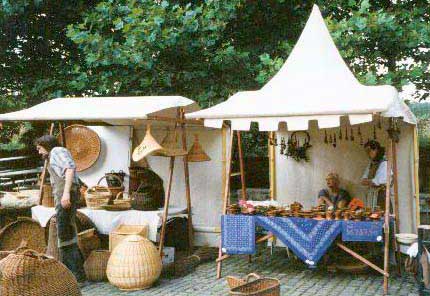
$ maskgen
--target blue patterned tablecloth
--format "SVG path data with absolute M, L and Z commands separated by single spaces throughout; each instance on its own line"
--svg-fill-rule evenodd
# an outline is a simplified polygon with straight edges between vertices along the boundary
M 342 241 L 382 242 L 383 225 L 384 221 L 354 221 L 332 220 L 319 220 L 299 218 L 268 217 L 264 216 L 229 215 L 223 215 L 221 223 L 222 229 L 222 252 L 229 254 L 255 254 L 255 227 L 260 226 L 272 233 L 287 246 L 302 260 L 311 267 L 316 265 L 339 234 L 342 234 Z
M 325 253 L 332 243 L 341 232 L 342 228 L 342 221 L 332 220 L 319 220 L 299 218 L 289 218 L 275 217 L 255 216 L 256 224 L 271 232 L 281 241 L 287 246 L 303 261 L 310 266 L 315 266 L 320 259 Z
M 222 252 L 229 254 L 255 254 L 255 219 L 253 216 L 237 215 L 223 215 L 221 221 L 222 237 L 221 235 L 222 245 Z
M 383 238 L 383 230 L 384 220 L 378 221 L 343 221 L 342 232 L 342 241 L 377 242 L 382 242 Z

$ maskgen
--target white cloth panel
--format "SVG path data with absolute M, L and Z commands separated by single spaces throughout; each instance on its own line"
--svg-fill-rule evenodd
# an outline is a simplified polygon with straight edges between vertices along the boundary
M 223 119 L 206 119 L 208 120 L 204 120 L 204 126 L 211 128 L 222 128 L 222 125 L 224 121 Z
M 349 115 L 349 121 L 351 125 L 361 124 L 362 123 L 371 122 L 373 119 L 373 115 L 371 114 L 361 114 L 357 115 L 356 114 L 352 115 Z
M 122 211 L 115 211 L 97 210 L 85 208 L 79 209 L 77 210 L 79 211 L 87 216 L 95 225 L 99 233 L 107 235 L 116 227 L 121 224 L 134 225 L 139 225 L 148 222 L 149 228 L 148 238 L 153 241 L 156 241 L 157 237 L 157 230 L 160 225 L 161 227 L 163 210 L 161 209 L 158 211 L 138 211 L 134 210 Z M 46 227 L 51 217 L 55 215 L 55 208 L 50 208 L 42 206 L 36 206 L 31 209 L 33 219 L 39 222 L 42 227 Z M 187 210 L 184 208 L 173 208 L 169 208 L 169 217 L 181 215 Z

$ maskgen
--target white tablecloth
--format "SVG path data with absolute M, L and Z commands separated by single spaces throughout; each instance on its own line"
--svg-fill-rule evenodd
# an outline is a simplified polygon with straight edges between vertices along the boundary
M 157 230 L 160 225 L 161 227 L 162 219 L 162 208 L 158 211 L 138 211 L 136 210 L 120 211 L 94 210 L 94 209 L 83 208 L 78 210 L 87 216 L 95 225 L 99 233 L 107 235 L 117 226 L 121 224 L 134 225 L 141 225 L 147 223 L 149 228 L 148 238 L 153 241 L 157 241 Z M 46 227 L 50 219 L 55 213 L 55 208 L 49 208 L 39 205 L 31 208 L 32 218 L 37 221 L 42 227 Z M 186 208 L 169 207 L 169 217 L 181 215 L 186 212 Z

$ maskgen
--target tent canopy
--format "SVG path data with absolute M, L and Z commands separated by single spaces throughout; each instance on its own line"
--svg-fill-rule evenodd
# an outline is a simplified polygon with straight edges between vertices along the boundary
M 57 98 L 34 106 L 30 108 L 14 112 L 4 114 L 0 114 L 0 121 L 52 121 L 59 120 L 95 122 L 103 122 L 114 125 L 134 125 L 143 120 L 150 119 L 151 116 L 176 117 L 177 108 L 182 107 L 187 112 L 199 110 L 198 105 L 193 101 L 184 97 L 178 96 L 148 96 L 144 97 L 103 97 L 81 98 Z
M 233 129 L 240 130 L 248 130 L 251 122 L 258 122 L 260 131 L 277 131 L 280 122 L 286 122 L 288 130 L 307 130 L 309 120 L 317 120 L 320 128 L 329 128 L 339 126 L 341 116 L 349 116 L 350 124 L 356 124 L 371 121 L 372 115 L 377 113 L 387 117 L 402 117 L 404 121 L 413 124 L 417 123 L 415 118 L 404 102 L 399 98 L 397 90 L 393 87 L 388 85 L 378 86 L 366 86 L 359 83 L 342 58 L 333 41 L 321 15 L 319 8 L 315 4 L 312 12 L 298 41 L 285 63 L 274 77 L 261 90 L 238 92 L 226 101 L 210 108 L 188 114 L 186 118 L 205 119 L 205 125 L 219 128 L 224 120 L 231 120 Z

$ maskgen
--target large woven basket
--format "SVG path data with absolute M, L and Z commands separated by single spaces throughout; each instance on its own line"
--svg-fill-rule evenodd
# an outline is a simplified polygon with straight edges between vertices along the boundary
M 63 295 L 74 296 L 81 295 L 77 282 L 73 274 L 62 264 L 56 260 L 45 256 L 33 250 L 25 249 L 19 249 L 0 261 L 1 278 L 0 285 L 0 295 L 9 296 L 54 296 Z
M 32 219 L 27 217 L 19 217 L 17 220 L 7 225 L 0 230 L 0 250 L 7 251 L 14 250 L 19 247 L 22 241 L 26 241 L 28 247 L 37 251 L 41 253 L 44 253 L 46 249 L 45 234 L 44 230 L 39 223 Z
M 280 296 L 280 280 L 273 278 L 259 278 L 250 282 L 251 275 L 255 277 L 255 274 L 248 275 L 244 284 L 235 287 L 230 290 L 230 295 L 251 296 Z
M 107 281 L 107 276 L 106 272 L 108 261 L 111 253 L 107 250 L 93 250 L 86 260 L 84 264 L 85 273 L 86 273 L 87 280 L 92 281 Z
M 122 241 L 127 237 L 130 235 L 139 235 L 147 239 L 149 228 L 148 224 L 136 225 L 130 225 L 120 224 L 114 229 L 109 233 L 109 250 L 112 252 L 115 247 Z
M 67 126 L 64 130 L 66 141 L 66 147 L 70 152 L 76 164 L 76 169 L 78 172 L 83 171 L 91 167 L 97 160 L 100 154 L 101 148 L 101 142 L 99 137 L 97 133 L 91 129 L 83 125 L 74 124 L 74 125 Z
M 159 278 L 162 268 L 162 263 L 158 252 L 154 244 L 147 239 L 137 235 L 131 235 L 124 239 L 113 251 L 109 259 L 107 269 L 107 275 L 109 282 L 122 290 L 138 290 L 148 288 Z
M 101 209 L 103 205 L 104 205 L 108 204 L 112 197 L 112 194 L 108 187 L 102 186 L 94 186 L 86 190 L 85 196 L 86 206 L 91 209 Z

